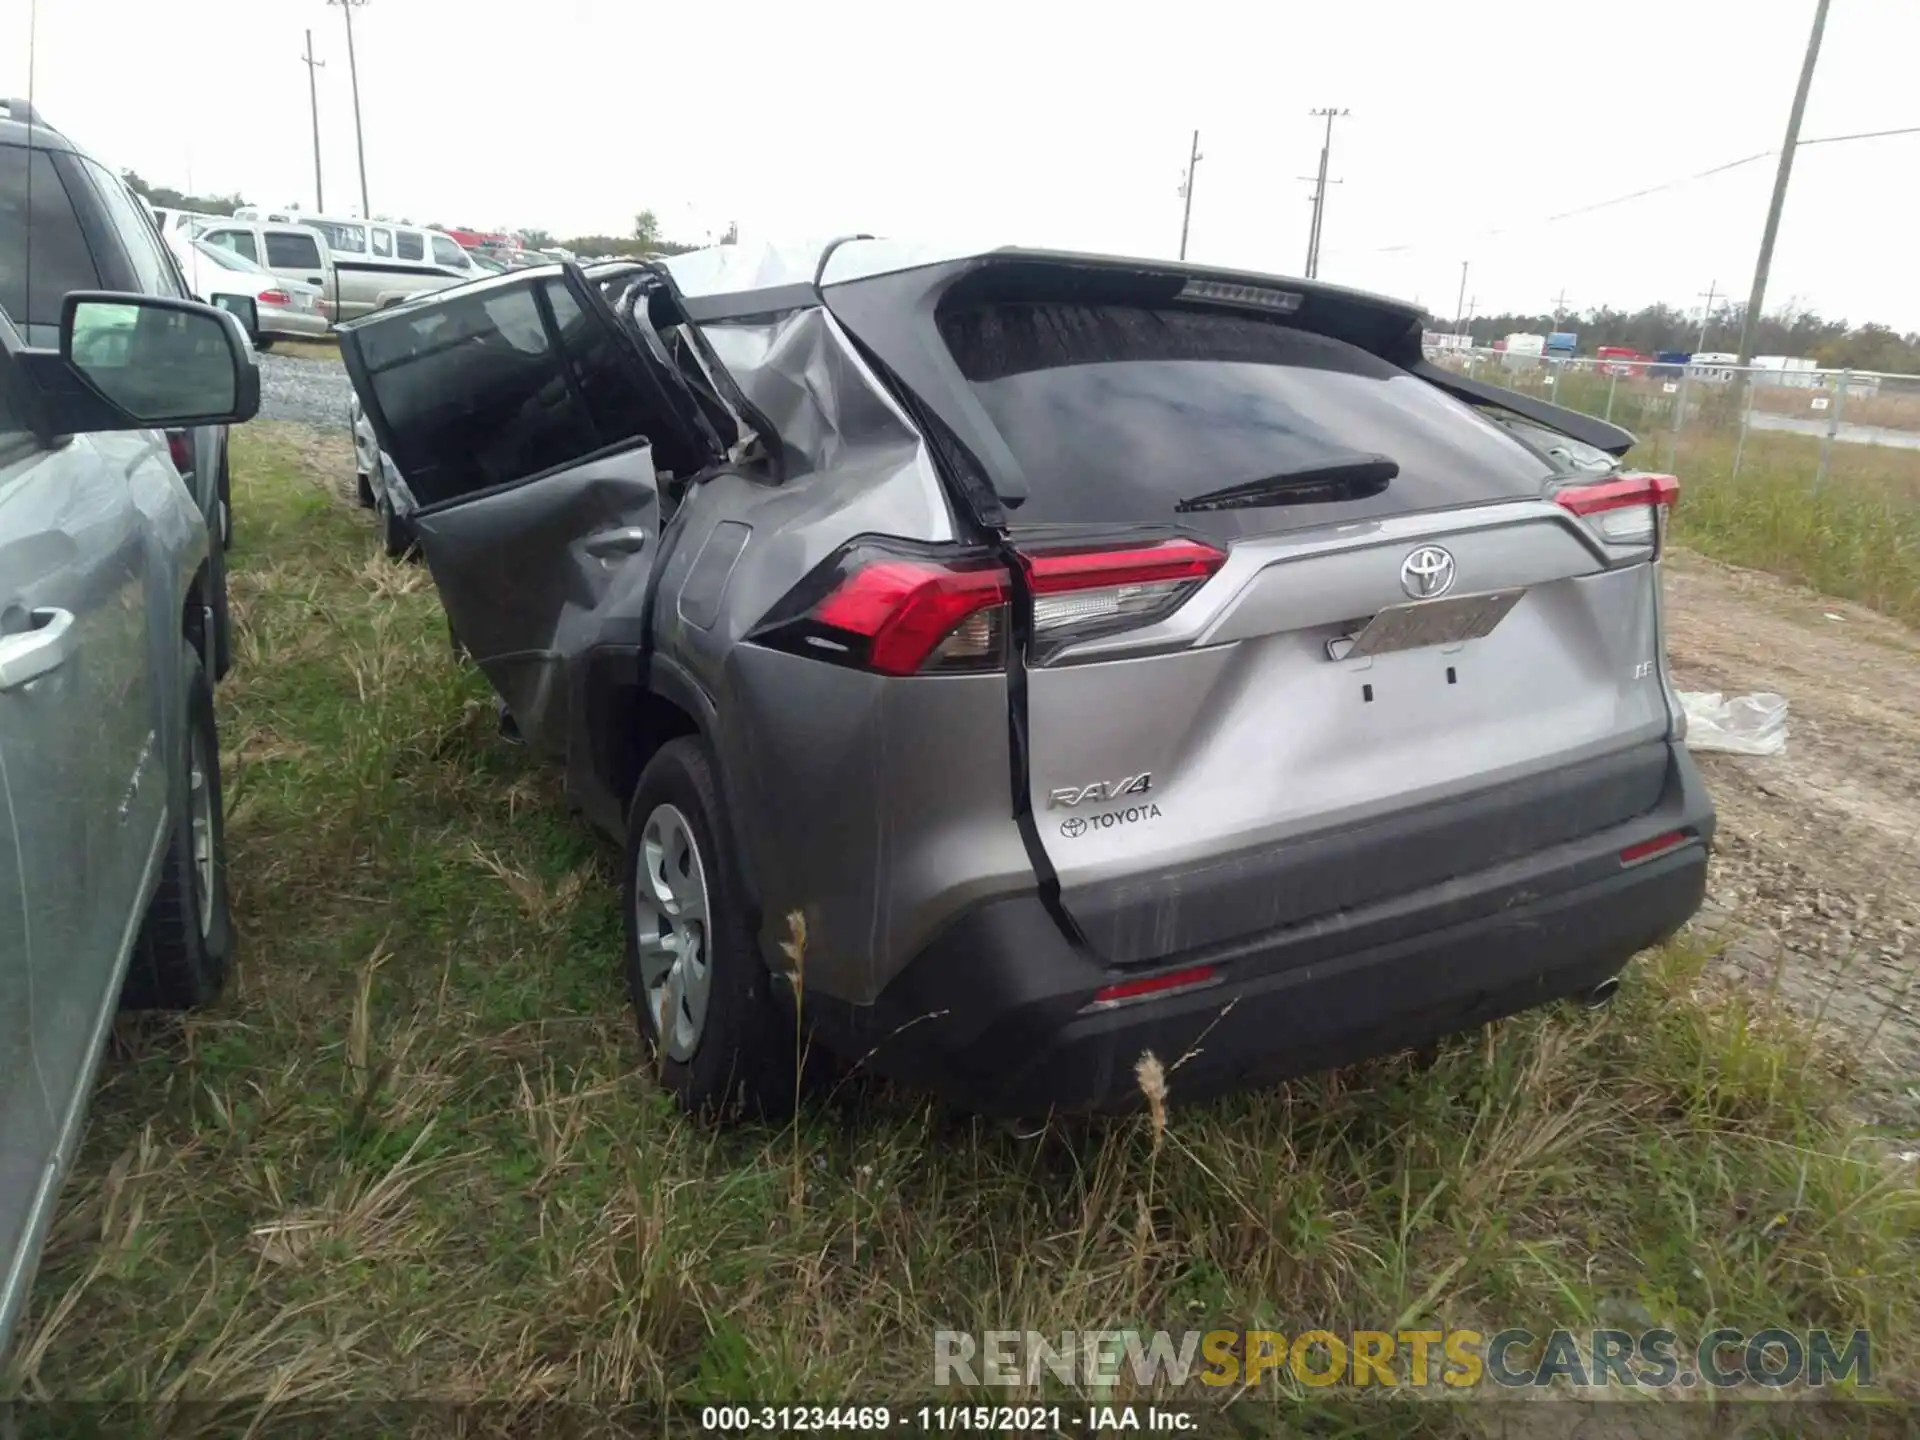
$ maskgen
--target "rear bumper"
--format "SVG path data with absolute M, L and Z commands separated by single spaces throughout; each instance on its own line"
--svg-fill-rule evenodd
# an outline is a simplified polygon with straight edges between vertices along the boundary
M 1146 1050 L 1172 1070 L 1171 1091 L 1184 1099 L 1264 1083 L 1393 1051 L 1592 988 L 1618 972 L 1633 953 L 1666 939 L 1693 915 L 1703 895 L 1715 813 L 1684 747 L 1674 746 L 1660 802 L 1634 820 L 1497 867 L 1280 929 L 1120 968 L 1107 966 L 1070 943 L 1035 894 L 997 899 L 966 912 L 908 965 L 870 1007 L 809 996 L 808 1010 L 822 1041 L 865 1065 L 987 1112 L 1022 1115 L 1122 1108 L 1138 1102 L 1134 1066 Z M 1214 970 L 1205 987 L 1090 1009 L 1096 990 L 1119 980 L 1202 967 Z M 1686 831 L 1685 841 L 1645 860 L 1623 864 L 1621 851 L 1672 831 Z
M 275 307 L 261 307 L 259 314 L 259 325 L 261 333 L 272 339 L 325 339 L 331 332 L 331 324 L 326 315 L 316 312 L 303 312 Z

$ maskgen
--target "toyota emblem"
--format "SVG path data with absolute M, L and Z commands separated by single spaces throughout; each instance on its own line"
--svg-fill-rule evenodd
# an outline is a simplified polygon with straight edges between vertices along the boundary
M 1456 575 L 1455 559 L 1447 550 L 1438 546 L 1422 546 L 1410 553 L 1401 564 L 1401 583 L 1406 594 L 1415 599 L 1432 599 L 1440 597 L 1452 588 Z

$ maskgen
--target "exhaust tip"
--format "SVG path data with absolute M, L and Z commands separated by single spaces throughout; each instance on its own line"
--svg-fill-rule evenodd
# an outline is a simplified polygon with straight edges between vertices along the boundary
M 1587 1009 L 1599 1009 L 1608 1004 L 1616 995 L 1620 987 L 1619 977 L 1610 977 L 1591 989 L 1581 1001 Z

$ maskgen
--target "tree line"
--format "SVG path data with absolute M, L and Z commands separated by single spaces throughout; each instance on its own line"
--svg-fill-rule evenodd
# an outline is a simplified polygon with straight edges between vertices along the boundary
M 1745 307 L 1737 304 L 1715 314 L 1706 328 L 1704 342 L 1699 318 L 1667 304 L 1653 304 L 1631 312 L 1606 306 L 1561 315 L 1510 313 L 1475 316 L 1467 326 L 1476 346 L 1487 346 L 1511 333 L 1547 334 L 1555 330 L 1577 332 L 1580 353 L 1590 354 L 1600 346 L 1621 346 L 1652 354 L 1662 351 L 1737 351 Z M 1757 328 L 1755 354 L 1813 358 L 1824 367 L 1920 374 L 1920 332 L 1901 333 L 1887 325 L 1824 318 L 1813 311 L 1791 307 L 1763 316 Z M 1455 327 L 1450 318 L 1434 317 L 1431 328 L 1452 332 Z

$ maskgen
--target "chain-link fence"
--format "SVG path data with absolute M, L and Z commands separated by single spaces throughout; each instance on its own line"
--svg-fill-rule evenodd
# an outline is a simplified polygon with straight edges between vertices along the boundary
M 1615 422 L 1639 437 L 1634 463 L 1678 468 L 1684 456 L 1723 461 L 1728 475 L 1737 479 L 1748 462 L 1802 473 L 1814 488 L 1857 468 L 1884 469 L 1892 457 L 1855 455 L 1862 448 L 1909 452 L 1916 486 L 1920 486 L 1920 376 L 1816 368 L 1809 364 L 1758 364 L 1742 368 L 1705 355 L 1682 362 L 1516 354 L 1488 349 L 1436 351 L 1432 357 L 1451 368 Z
M 1428 352 L 1435 361 L 1478 378 L 1611 420 L 1639 438 L 1627 459 L 1636 468 L 1672 472 L 1682 480 L 1676 525 L 1683 540 L 1738 563 L 1761 566 L 1909 619 L 1920 619 L 1920 376 L 1815 368 L 1810 362 L 1771 360 L 1738 369 L 1722 355 L 1565 357 L 1480 349 L 1444 349 L 1437 345 Z

